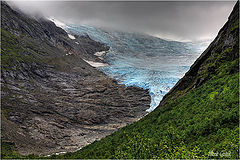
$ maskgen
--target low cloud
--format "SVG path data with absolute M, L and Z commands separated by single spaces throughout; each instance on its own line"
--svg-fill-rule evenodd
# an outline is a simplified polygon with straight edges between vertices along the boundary
M 42 15 L 46 17 L 53 17 L 67 23 L 72 23 L 85 24 L 94 26 L 126 31 L 146 33 L 152 35 L 164 38 L 183 41 L 189 40 L 193 41 L 214 38 L 227 19 L 235 3 L 232 1 L 224 2 L 214 1 L 210 2 L 206 1 L 196 2 L 189 1 L 183 2 L 164 1 L 152 2 L 104 2 L 82 1 L 27 1 L 10 1 L 10 5 L 20 9 L 27 14 L 36 15 Z

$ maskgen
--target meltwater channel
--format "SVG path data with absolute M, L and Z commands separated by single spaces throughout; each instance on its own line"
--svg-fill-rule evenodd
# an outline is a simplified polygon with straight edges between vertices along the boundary
M 111 49 L 105 54 L 104 59 L 109 65 L 101 68 L 100 69 L 109 76 L 118 80 L 119 83 L 128 86 L 134 86 L 141 87 L 148 90 L 151 97 L 151 101 L 150 108 L 146 111 L 150 112 L 158 106 L 163 97 L 189 69 L 193 63 L 209 44 L 210 41 L 207 41 L 195 43 L 186 43 L 174 41 L 170 41 L 140 33 L 130 33 L 110 30 L 102 29 L 84 25 L 67 25 L 63 28 L 68 32 L 77 35 L 87 35 L 97 41 L 107 44 Z

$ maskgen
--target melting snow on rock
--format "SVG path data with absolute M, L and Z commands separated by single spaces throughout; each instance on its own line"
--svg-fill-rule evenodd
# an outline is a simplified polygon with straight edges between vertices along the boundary
M 104 67 L 109 65 L 105 63 L 91 61 L 83 59 L 83 60 L 92 66 L 97 68 L 100 67 Z

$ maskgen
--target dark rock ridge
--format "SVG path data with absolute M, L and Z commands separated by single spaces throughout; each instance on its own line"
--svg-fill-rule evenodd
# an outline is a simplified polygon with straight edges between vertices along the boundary
M 94 41 L 87 36 L 83 37 L 75 36 L 77 38 L 72 41 L 64 30 L 56 26 L 53 22 L 43 19 L 34 19 L 18 11 L 11 9 L 5 2 L 1 2 L 1 10 L 2 14 L 1 19 L 1 82 L 2 140 L 2 145 L 9 143 L 14 144 L 21 154 L 40 154 L 44 155 L 66 151 L 73 151 L 82 147 L 111 133 L 124 126 L 137 120 L 146 114 L 145 110 L 149 107 L 150 99 L 148 92 L 142 89 L 134 87 L 126 87 L 107 77 L 101 72 L 87 63 L 83 59 L 101 61 L 93 54 L 98 51 L 106 51 L 110 48 L 104 44 Z

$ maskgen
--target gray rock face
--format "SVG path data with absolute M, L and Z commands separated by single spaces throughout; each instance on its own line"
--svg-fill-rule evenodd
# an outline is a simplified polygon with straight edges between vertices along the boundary
M 76 40 L 71 40 L 66 32 L 62 28 L 58 27 L 52 22 L 46 19 L 42 18 L 32 18 L 18 11 L 12 9 L 3 1 L 1 6 L 2 10 L 1 20 L 2 28 L 9 31 L 11 33 L 18 36 L 22 36 L 26 35 L 41 43 L 44 41 L 48 43 L 52 46 L 59 48 L 63 50 L 67 53 L 71 52 L 72 53 L 77 54 L 83 58 L 89 59 L 100 60 L 95 56 L 93 54 L 98 51 L 108 50 L 109 47 L 99 42 L 94 41 L 88 36 L 76 36 Z
M 126 87 L 122 85 L 118 85 L 116 81 L 108 77 L 98 70 L 92 67 L 81 59 L 95 60 L 98 59 L 94 54 L 94 52 L 108 50 L 108 46 L 92 40 L 88 37 L 78 37 L 74 40 L 70 39 L 65 31 L 60 28 L 56 27 L 54 23 L 46 20 L 37 20 L 30 18 L 19 12 L 13 10 L 4 2 L 2 2 L 2 56 L 4 60 L 1 65 L 1 85 L 2 89 L 1 96 L 2 122 L 2 138 L 15 143 L 18 150 L 21 154 L 40 154 L 45 155 L 59 152 L 74 151 L 96 140 L 100 139 L 122 127 L 137 120 L 146 114 L 145 110 L 149 108 L 150 98 L 148 92 L 142 89 L 134 87 Z M 65 55 L 70 52 L 74 54 L 69 55 Z M 79 43 L 77 46 L 75 42 Z

